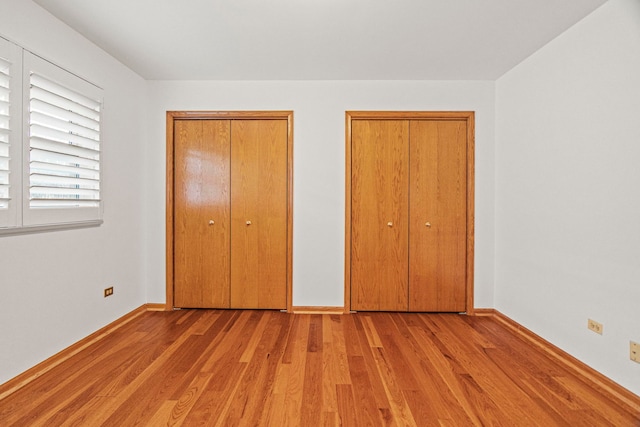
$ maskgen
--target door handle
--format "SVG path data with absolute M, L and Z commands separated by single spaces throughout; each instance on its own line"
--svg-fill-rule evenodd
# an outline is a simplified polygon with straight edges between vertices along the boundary
M 214 223 L 214 220 L 209 220 L 209 225 L 214 225 L 215 221 Z
M 430 228 L 431 227 L 431 223 L 430 222 L 426 222 L 425 225 L 425 226 Z
M 247 221 L 246 222 L 247 227 L 248 226 L 252 224 L 253 223 L 249 220 Z
M 393 225 L 393 224 L 391 221 L 387 223 L 388 228 L 389 227 L 392 227 Z

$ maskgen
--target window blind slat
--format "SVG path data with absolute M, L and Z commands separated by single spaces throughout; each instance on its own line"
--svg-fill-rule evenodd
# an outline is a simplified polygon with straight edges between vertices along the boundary
M 30 136 L 33 138 L 41 138 L 87 149 L 94 151 L 99 151 L 99 141 L 97 141 L 80 136 L 35 124 L 30 125 Z
M 100 136 L 100 132 L 92 129 L 47 115 L 37 112 L 31 112 L 30 119 L 31 117 L 31 123 L 39 125 L 66 133 L 70 133 L 95 141 L 99 141 Z
M 8 73 L 9 68 L 10 70 L 11 63 L 9 60 L 2 57 L 0 57 L 0 72 L 9 74 Z
M 30 189 L 32 199 L 46 200 L 50 199 L 54 200 L 58 199 L 63 200 L 75 199 L 82 200 L 99 200 L 99 191 L 90 189 L 72 189 L 56 187 L 36 186 L 32 186 Z
M 56 83 L 49 79 L 37 73 L 32 73 L 30 77 L 30 84 L 55 94 L 93 111 L 99 111 L 102 104 L 98 101 L 90 98 L 78 92 Z
M 91 109 L 83 105 L 81 105 L 69 99 L 36 86 L 32 86 L 30 92 L 30 100 L 37 99 L 73 112 L 81 116 L 95 120 L 99 120 L 99 112 Z
M 1 90 L 0 95 L 0 99 L 4 99 L 8 98 L 8 95 L 10 91 L 11 84 L 11 78 L 8 74 L 0 72 L 0 88 Z
M 59 199 L 49 199 L 31 199 L 30 204 L 32 208 L 83 208 L 98 207 L 101 200 L 81 200 Z
M 100 127 L 98 120 L 78 115 L 72 112 L 37 99 L 32 99 L 30 103 L 30 112 L 38 112 L 53 117 L 74 123 L 95 131 L 99 131 Z
M 0 158 L 5 157 L 7 158 L 10 157 L 9 154 L 9 146 L 8 142 L 4 141 L 0 138 Z
M 0 100 L 5 101 L 9 101 L 11 98 L 11 92 L 9 88 L 8 90 L 8 87 L 4 85 L 4 83 L 0 77 Z
M 71 155 L 36 149 L 32 149 L 30 153 L 30 160 L 34 163 L 40 163 L 53 165 L 57 165 L 74 168 L 85 169 L 96 171 L 99 171 L 99 161 L 91 159 L 83 158 Z
M 0 183 L 0 203 L 5 202 L 10 200 L 9 194 L 9 190 L 10 186 L 8 184 Z
M 100 174 L 98 170 L 84 168 L 76 166 L 67 166 L 55 164 L 31 161 L 31 169 L 32 173 L 65 177 L 69 177 L 89 179 L 96 180 L 100 180 Z
M 0 113 L 0 129 L 5 129 L 9 130 L 10 128 L 10 116 L 7 114 Z
M 83 189 L 100 190 L 99 180 L 67 177 L 34 173 L 31 176 L 31 180 L 32 186 L 37 187 L 61 188 L 78 189 Z
M 99 160 L 99 151 L 85 148 L 47 139 L 38 137 L 31 137 L 31 145 L 32 149 L 38 149 L 51 152 L 65 154 L 81 158 L 93 160 Z

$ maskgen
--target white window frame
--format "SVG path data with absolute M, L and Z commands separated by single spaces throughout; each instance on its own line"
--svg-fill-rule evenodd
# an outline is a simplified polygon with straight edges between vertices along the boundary
M 76 228 L 101 225 L 104 205 L 102 200 L 103 188 L 102 162 L 103 152 L 103 132 L 100 128 L 99 147 L 100 155 L 98 176 L 100 188 L 100 198 L 95 206 L 43 207 L 31 207 L 30 198 L 30 146 L 30 124 L 31 119 L 30 104 L 30 73 L 35 73 L 54 83 L 98 102 L 100 106 L 100 116 L 102 116 L 103 90 L 97 86 L 77 76 L 5 39 L 0 36 L 0 57 L 10 57 L 12 63 L 11 94 L 10 172 L 10 194 L 9 209 L 0 209 L 0 235 L 29 233 L 67 228 Z

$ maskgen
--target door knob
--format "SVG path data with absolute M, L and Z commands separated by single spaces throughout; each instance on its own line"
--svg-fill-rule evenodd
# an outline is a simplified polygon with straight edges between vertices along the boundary
M 253 223 L 250 221 L 246 221 L 246 225 L 250 225 Z
M 214 220 L 209 220 L 209 225 L 214 225 L 215 221 L 214 223 Z
M 430 222 L 426 222 L 425 225 L 427 227 L 431 227 L 431 223 Z
M 392 222 L 388 222 L 387 225 L 388 227 L 392 227 L 393 225 L 393 223 Z

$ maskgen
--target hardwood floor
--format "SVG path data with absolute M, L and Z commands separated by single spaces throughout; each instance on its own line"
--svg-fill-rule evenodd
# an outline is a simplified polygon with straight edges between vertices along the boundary
M 271 311 L 185 310 L 170 312 L 147 312 L 0 401 L 0 426 L 74 425 L 79 426 L 243 425 L 296 426 L 369 425 L 428 426 L 640 426 L 640 412 L 633 413 L 599 393 L 541 351 L 515 336 L 492 318 L 450 314 L 362 313 L 347 315 L 295 315 Z

